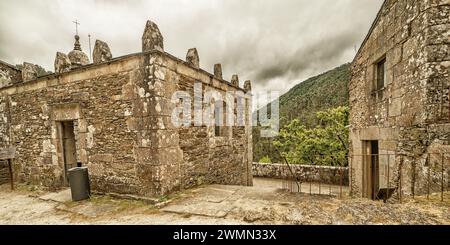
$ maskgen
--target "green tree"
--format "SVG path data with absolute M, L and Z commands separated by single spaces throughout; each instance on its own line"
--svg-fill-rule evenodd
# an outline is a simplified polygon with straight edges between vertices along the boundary
M 262 157 L 259 161 L 259 163 L 263 163 L 267 164 L 272 163 L 272 162 L 269 156 L 266 156 Z
M 320 165 L 337 166 L 348 166 L 347 155 L 348 157 L 348 123 L 349 111 L 348 107 L 338 107 L 336 108 L 316 113 L 316 117 L 318 121 L 318 125 L 313 128 L 308 128 L 298 120 L 293 120 L 280 131 L 280 135 L 273 143 L 280 153 L 282 157 L 286 158 L 290 163 L 295 164 Z

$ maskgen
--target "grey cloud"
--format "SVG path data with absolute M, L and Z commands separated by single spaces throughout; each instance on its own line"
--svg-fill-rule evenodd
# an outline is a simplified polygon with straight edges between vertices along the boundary
M 322 39 L 308 45 L 300 46 L 296 51 L 291 54 L 287 54 L 277 62 L 268 67 L 262 67 L 260 71 L 256 73 L 256 80 L 264 83 L 274 78 L 283 77 L 287 77 L 291 79 L 294 79 L 300 75 L 306 69 L 311 66 L 318 65 L 326 65 L 331 62 L 331 65 L 340 65 L 341 63 L 335 63 L 337 58 L 341 57 L 345 52 L 347 50 L 355 48 L 351 45 L 356 43 L 356 37 L 350 33 L 343 32 L 329 38 L 330 39 Z
M 72 20 L 77 19 L 81 22 L 80 33 L 83 50 L 89 52 L 87 35 L 92 34 L 92 46 L 97 38 L 108 43 L 115 57 L 141 51 L 141 38 L 146 20 L 150 19 L 158 24 L 165 38 L 165 50 L 183 59 L 189 48 L 196 47 L 199 51 L 201 67 L 211 72 L 215 63 L 223 63 L 224 79 L 230 79 L 232 74 L 239 73 L 241 80 L 252 79 L 254 90 L 269 90 L 276 89 L 285 91 L 300 81 L 351 60 L 354 55 L 354 46 L 359 46 L 367 32 L 381 4 L 382 0 L 252 0 L 153 0 L 149 1 L 137 0 L 126 1 L 110 0 L 79 1 L 73 0 L 42 0 L 38 1 L 16 0 L 1 0 L 0 5 L 0 59 L 10 63 L 21 63 L 25 61 L 39 64 L 52 71 L 56 51 L 69 52 L 73 47 L 74 26 Z

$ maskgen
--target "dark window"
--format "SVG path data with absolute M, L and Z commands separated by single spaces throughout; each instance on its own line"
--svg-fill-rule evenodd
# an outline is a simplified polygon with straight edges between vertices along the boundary
M 215 137 L 220 137 L 220 126 L 217 126 L 216 124 L 215 129 L 214 133 L 215 131 Z
M 226 125 L 227 105 L 225 102 L 221 101 L 217 101 L 215 104 L 214 117 L 215 118 L 214 135 L 217 137 L 222 137 L 227 136 L 228 130 L 228 126 Z
M 217 138 L 218 137 L 222 136 L 222 128 L 224 125 L 224 110 L 223 101 L 219 101 L 215 102 L 214 118 L 215 120 L 214 134 Z
M 376 64 L 376 86 L 375 90 L 380 90 L 384 88 L 385 88 L 386 82 L 386 60 L 385 58 L 381 60 Z

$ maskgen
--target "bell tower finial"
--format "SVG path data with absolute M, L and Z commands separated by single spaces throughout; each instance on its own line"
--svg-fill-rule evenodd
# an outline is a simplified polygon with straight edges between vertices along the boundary
M 74 48 L 68 55 L 69 58 L 71 63 L 71 69 L 77 68 L 77 67 L 85 65 L 89 63 L 89 59 L 87 55 L 82 51 L 80 41 L 80 37 L 78 34 L 78 25 L 80 25 L 80 23 L 76 20 L 72 22 L 75 24 L 76 30 L 75 37 L 74 35 L 75 40 L 74 44 Z
M 75 21 L 71 21 L 75 24 L 76 29 L 75 40 L 74 46 L 74 50 L 77 50 L 82 51 L 81 46 L 79 40 L 80 38 L 78 34 L 78 27 L 80 24 L 76 19 Z
M 82 51 L 80 42 L 79 41 L 80 37 L 77 35 L 75 35 L 75 37 L 74 50 L 77 50 Z

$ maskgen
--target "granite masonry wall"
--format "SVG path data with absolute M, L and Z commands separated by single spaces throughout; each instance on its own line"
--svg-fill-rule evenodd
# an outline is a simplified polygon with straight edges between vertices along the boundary
M 352 63 L 352 78 L 349 85 L 350 95 L 350 117 L 351 131 L 350 135 L 351 145 L 350 153 L 351 191 L 356 196 L 370 197 L 370 161 L 361 155 L 372 154 L 369 141 L 378 141 L 379 155 L 379 175 L 377 180 L 380 188 L 391 187 L 401 189 L 404 194 L 424 194 L 428 189 L 428 173 L 432 174 L 431 179 L 442 179 L 442 171 L 438 171 L 443 163 L 445 169 L 449 168 L 450 162 L 450 83 L 449 72 L 450 60 L 449 43 L 450 19 L 449 15 L 450 9 L 449 0 L 386 0 L 383 5 L 371 30 Z M 379 63 L 385 59 L 385 82 L 383 87 L 377 87 Z M 440 181 L 431 181 L 431 191 L 439 189 Z M 444 183 L 448 184 L 448 174 L 444 170 Z M 428 160 L 428 153 L 431 153 L 433 160 Z
M 249 89 L 243 89 L 200 69 L 196 65 L 171 56 L 163 51 L 162 38 L 156 25 L 149 21 L 143 36 L 143 52 L 112 59 L 108 49 L 102 48 L 103 55 L 93 64 L 71 66 L 66 54 L 58 53 L 55 64 L 56 73 L 11 86 L 0 88 L 0 147 L 14 145 L 17 149 L 13 168 L 16 181 L 46 186 L 55 189 L 67 185 L 64 161 L 62 132 L 64 122 L 73 122 L 75 135 L 76 161 L 88 167 L 93 190 L 100 192 L 124 194 L 153 197 L 202 184 L 215 183 L 241 185 L 252 185 L 251 163 L 252 159 L 250 119 L 246 116 L 245 124 L 239 127 L 230 125 L 225 134 L 215 135 L 215 125 L 186 126 L 182 127 L 173 124 L 171 116 L 179 101 L 173 98 L 174 91 L 183 91 L 188 94 L 192 94 L 195 82 L 201 85 L 203 91 L 213 90 L 222 93 L 233 91 L 249 92 Z M 245 94 L 245 110 L 234 113 L 247 115 L 251 105 L 251 95 Z M 188 116 L 194 115 L 193 107 Z M 205 102 L 205 108 L 211 104 Z
M 9 182 L 9 176 L 8 163 L 5 161 L 0 161 L 0 184 L 10 183 Z
M 9 64 L 2 61 L 0 61 L 0 88 L 13 85 L 14 84 L 21 82 L 22 78 L 22 75 L 20 70 Z M 9 181 L 9 175 L 8 171 L 7 164 L 0 161 L 0 184 L 2 184 Z M 0 123 L 0 132 L 5 132 L 6 129 L 5 126 Z M 4 110 L 7 109 L 0 106 L 0 113 Z
M 20 70 L 11 65 L 4 62 L 0 61 L 0 88 L 2 87 L 9 86 L 13 84 L 21 82 L 22 78 L 22 75 Z
M 349 185 L 349 169 L 345 167 L 317 166 L 313 165 L 291 165 L 291 169 L 295 176 L 299 177 L 301 182 L 308 182 L 328 184 L 335 185 Z M 281 179 L 292 179 L 292 175 L 287 165 L 283 164 L 275 164 L 253 163 L 253 176 L 256 177 L 270 178 Z

